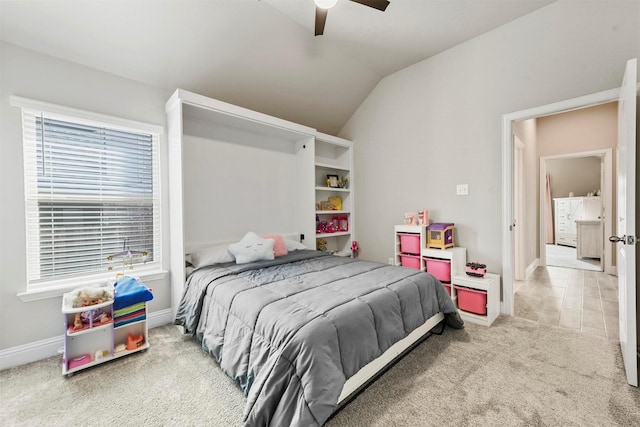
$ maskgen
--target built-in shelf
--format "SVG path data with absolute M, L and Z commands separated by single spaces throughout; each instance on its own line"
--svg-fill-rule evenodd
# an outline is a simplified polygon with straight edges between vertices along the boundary
M 352 256 L 351 245 L 355 237 L 353 233 L 354 227 L 353 176 L 352 142 L 329 135 L 318 133 L 315 138 L 315 199 L 316 207 L 321 207 L 322 203 L 332 197 L 340 197 L 342 210 L 315 210 L 316 219 L 323 221 L 330 221 L 333 215 L 346 216 L 347 226 L 341 228 L 350 230 L 331 233 L 316 233 L 316 247 L 323 247 L 331 253 L 342 256 Z M 348 188 L 326 186 L 328 175 L 336 175 L 340 178 L 348 179 Z M 323 238 L 323 242 L 318 241 Z
M 346 188 L 341 188 L 322 186 L 317 186 L 315 187 L 316 191 L 322 191 L 341 192 L 350 192 L 350 189 Z

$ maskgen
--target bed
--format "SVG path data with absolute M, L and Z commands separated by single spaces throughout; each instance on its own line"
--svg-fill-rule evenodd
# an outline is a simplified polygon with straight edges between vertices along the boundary
M 430 274 L 406 268 L 336 256 L 316 251 L 298 249 L 273 259 L 238 264 L 233 261 L 200 266 L 189 275 L 174 322 L 200 341 L 203 349 L 215 358 L 224 372 L 239 383 L 247 399 L 242 421 L 247 426 L 281 425 L 304 426 L 321 425 L 376 372 L 396 356 L 403 341 L 416 341 L 442 320 L 457 328 L 464 327 L 454 305 L 441 283 Z

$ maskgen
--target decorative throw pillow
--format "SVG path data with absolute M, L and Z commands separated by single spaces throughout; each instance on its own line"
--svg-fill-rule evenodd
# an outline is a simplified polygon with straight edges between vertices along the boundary
M 240 242 L 229 245 L 229 252 L 235 256 L 236 262 L 237 264 L 241 264 L 253 262 L 261 260 L 274 260 L 274 247 L 275 241 L 272 239 L 264 239 L 252 232 L 248 232 Z
M 284 238 L 284 243 L 285 241 L 286 248 L 288 251 L 309 249 L 305 246 L 305 245 L 295 240 L 287 238 Z
M 228 251 L 228 244 L 221 244 L 204 248 L 191 252 L 191 263 L 195 269 L 204 266 L 223 263 L 232 262 L 234 261 L 234 256 Z
M 265 239 L 272 239 L 275 241 L 274 246 L 274 256 L 279 257 L 287 254 L 288 252 L 285 242 L 282 236 L 278 234 L 261 235 L 261 237 Z

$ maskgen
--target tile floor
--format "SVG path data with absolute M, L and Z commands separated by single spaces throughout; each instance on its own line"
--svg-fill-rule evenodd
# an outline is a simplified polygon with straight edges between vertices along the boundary
M 546 324 L 569 328 L 590 334 L 604 337 L 618 341 L 618 312 L 617 277 L 608 275 L 602 272 L 581 270 L 559 267 L 547 266 L 537 268 L 527 281 L 514 281 L 515 316 L 529 319 L 542 324 Z

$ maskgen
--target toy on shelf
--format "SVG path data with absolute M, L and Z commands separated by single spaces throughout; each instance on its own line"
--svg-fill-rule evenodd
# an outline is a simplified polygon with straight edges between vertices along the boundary
M 404 214 L 404 224 L 410 226 L 417 225 L 416 214 L 412 212 L 409 212 Z
M 334 233 L 338 231 L 337 226 L 331 221 L 320 221 L 316 226 L 316 233 Z
M 327 241 L 324 239 L 317 239 L 316 243 L 318 251 L 325 252 L 327 251 Z
M 455 246 L 454 239 L 454 223 L 434 223 L 428 226 L 427 235 L 427 248 L 435 248 L 444 249 Z
M 342 199 L 339 197 L 330 197 L 328 198 L 329 206 L 329 210 L 342 210 Z
M 348 216 L 345 214 L 339 216 L 338 229 L 338 231 L 343 232 L 347 232 L 349 228 L 348 221 Z
M 127 341 L 126 348 L 129 351 L 134 350 L 144 345 L 144 335 L 138 335 L 134 336 L 133 334 L 129 333 L 127 337 Z
M 354 259 L 358 257 L 358 251 L 359 249 L 358 242 L 354 240 L 351 245 L 352 255 L 352 256 Z
M 429 212 L 427 209 L 423 209 L 418 211 L 418 224 L 421 225 L 429 225 Z
M 466 274 L 473 277 L 484 277 L 486 273 L 486 265 L 481 263 L 477 261 L 472 261 L 474 262 L 470 262 L 466 263 L 465 270 Z
M 71 308 L 75 308 L 88 307 L 87 311 L 82 311 L 75 313 L 74 321 L 72 330 L 81 330 L 93 324 L 98 323 L 107 324 L 111 319 L 108 312 L 97 309 L 91 309 L 90 307 L 110 301 L 114 299 L 113 291 L 104 287 L 88 287 L 78 289 L 69 294 Z
M 347 177 L 341 176 L 339 179 L 338 184 L 340 188 L 347 189 L 349 188 L 349 181 Z

